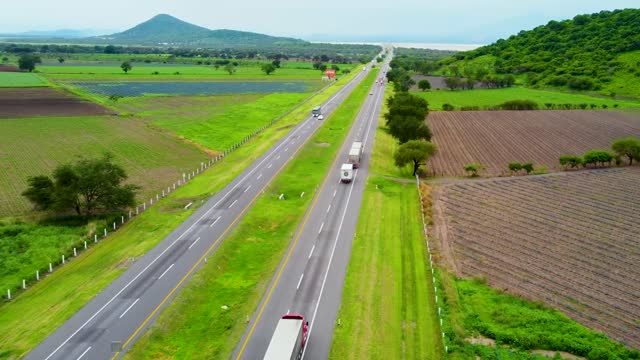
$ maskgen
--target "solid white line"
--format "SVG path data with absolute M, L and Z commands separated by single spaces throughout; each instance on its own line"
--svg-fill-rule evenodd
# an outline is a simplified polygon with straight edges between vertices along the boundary
M 53 356 L 90 322 L 104 310 L 108 306 L 123 292 L 163 255 L 178 241 L 186 234 L 202 219 L 218 206 L 218 204 L 222 201 L 245 180 L 250 176 L 281 147 L 299 131 L 303 128 L 304 125 L 300 125 L 286 140 L 281 142 L 278 146 L 252 169 L 232 188 L 226 193 L 222 197 L 216 204 L 208 210 L 199 218 L 183 233 L 159 255 L 129 282 L 94 314 L 87 320 L 44 359 L 47 360 Z M 360 77 L 360 73 L 325 103 L 327 105 L 346 90 L 354 80 Z M 311 118 L 306 119 L 307 124 L 313 124 Z M 261 173 L 258 179 L 263 175 Z
M 314 251 L 315 247 L 315 246 L 314 244 L 309 254 L 308 258 L 310 258 L 312 255 Z
M 251 185 L 249 185 L 244 191 L 243 193 L 246 193 L 251 187 Z
M 217 217 L 214 221 L 209 227 L 213 227 L 221 217 L 219 217 L 221 216 Z
M 175 264 L 171 264 L 160 276 L 158 279 L 159 281 L 174 265 Z
M 261 174 L 257 177 L 258 181 L 263 175 Z
M 324 289 L 329 272 L 337 245 L 338 240 L 343 224 L 354 187 L 351 185 L 347 199 L 346 205 L 341 219 L 339 227 L 337 231 L 334 243 L 325 275 L 322 283 L 321 288 L 315 308 L 312 316 L 307 338 L 307 344 L 309 340 L 310 340 L 315 318 L 321 301 Z M 379 95 L 374 104 L 374 110 L 371 115 L 371 119 L 373 118 L 373 114 L 375 114 L 375 109 L 378 105 L 378 100 L 380 100 Z M 369 133 L 371 126 L 371 121 L 369 124 L 369 129 L 363 143 L 366 143 Z M 309 346 L 305 346 L 302 354 L 301 359 L 304 359 L 304 356 L 308 347 Z M 354 171 L 354 176 L 353 181 L 355 182 L 358 172 L 358 170 Z
M 200 237 L 199 237 L 187 248 L 190 249 L 200 240 Z
M 321 225 L 320 229 L 319 229 L 318 233 L 321 233 L 324 225 L 324 221 Z
M 80 360 L 92 347 L 93 346 L 89 346 L 76 360 Z
M 267 168 L 270 169 L 272 166 L 272 164 L 269 164 Z
M 329 213 L 332 206 L 331 204 L 330 204 L 327 209 L 326 212 Z
M 296 289 L 298 290 L 301 284 L 302 280 L 304 276 L 304 272 L 302 275 L 301 273 L 301 276 L 297 285 L 297 288 Z
M 238 200 L 236 200 L 238 199 L 234 200 L 230 206 L 228 207 L 229 209 L 235 205 L 236 204 Z
M 120 319 L 125 316 L 126 313 L 141 299 L 139 298 L 137 298 L 123 313 L 119 316 L 119 320 Z

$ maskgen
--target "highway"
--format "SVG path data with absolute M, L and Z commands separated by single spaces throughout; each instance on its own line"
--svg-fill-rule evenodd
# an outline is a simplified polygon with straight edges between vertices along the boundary
M 327 359 L 331 346 L 333 330 L 341 300 L 342 291 L 369 166 L 370 157 L 384 95 L 384 85 L 374 84 L 371 96 L 368 96 L 344 144 L 312 202 L 262 300 L 247 329 L 235 351 L 234 359 L 254 360 L 263 358 L 278 321 L 283 314 L 290 313 L 302 314 L 310 322 L 307 344 L 304 349 L 303 360 Z M 349 184 L 340 184 L 340 167 L 347 159 L 350 146 L 355 141 L 362 141 L 364 145 L 364 156 L 359 168 L 354 171 L 354 181 Z M 389 63 L 385 63 L 381 70 L 387 70 Z M 381 71 L 379 77 L 385 77 Z
M 168 236 L 144 256 L 134 261 L 126 271 L 26 356 L 26 359 L 43 360 L 74 359 L 119 359 L 153 321 L 157 315 L 171 300 L 179 290 L 201 266 L 208 256 L 212 255 L 224 239 L 250 208 L 265 188 L 310 137 L 324 123 L 311 116 L 311 109 L 315 104 L 309 104 L 309 117 L 300 123 L 228 185 L 205 203 Z M 328 116 L 343 101 L 369 72 L 360 72 L 335 95 L 322 105 L 323 113 Z M 217 171 L 215 166 L 209 171 Z M 85 274 L 89 279 L 92 274 Z

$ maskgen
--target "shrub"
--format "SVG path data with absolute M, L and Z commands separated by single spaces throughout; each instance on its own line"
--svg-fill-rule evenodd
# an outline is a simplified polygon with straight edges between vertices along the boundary
M 445 111 L 454 111 L 455 107 L 453 105 L 446 103 L 444 105 L 443 103 L 442 110 Z
M 500 108 L 504 110 L 534 110 L 538 109 L 538 105 L 536 102 L 529 100 L 514 100 L 510 101 L 507 101 L 500 105 Z
M 464 170 L 469 173 L 470 177 L 475 177 L 479 176 L 478 172 L 486 168 L 482 165 L 477 163 L 472 163 L 464 166 Z
M 522 164 L 522 169 L 526 171 L 528 175 L 534 171 L 534 167 L 532 163 L 524 163 L 526 164 Z
M 517 162 L 513 162 L 515 163 L 509 163 L 508 165 L 508 169 L 513 173 L 518 173 L 521 169 L 522 171 L 522 164 Z
M 582 165 L 583 165 L 583 161 L 582 157 L 573 155 L 564 155 L 560 157 L 559 162 L 561 166 L 565 167 L 576 168 Z
M 614 158 L 612 154 L 607 151 L 603 150 L 591 150 L 586 152 L 583 156 L 583 161 L 585 165 L 596 165 L 600 164 L 605 165 L 605 163 L 610 165 Z

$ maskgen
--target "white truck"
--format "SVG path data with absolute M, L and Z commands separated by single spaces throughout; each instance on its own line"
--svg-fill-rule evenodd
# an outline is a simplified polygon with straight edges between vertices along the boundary
M 353 179 L 353 164 L 347 163 L 348 164 L 343 164 L 341 168 L 341 182 L 344 183 L 350 183 Z
M 349 152 L 348 157 L 348 163 L 353 164 L 353 168 L 357 169 L 360 165 L 361 160 L 363 151 L 363 146 L 362 142 L 354 142 Z
M 303 316 L 299 314 L 285 314 L 279 321 L 275 330 L 263 359 L 266 360 L 299 360 L 302 355 L 302 351 L 305 345 L 307 337 L 308 325 Z

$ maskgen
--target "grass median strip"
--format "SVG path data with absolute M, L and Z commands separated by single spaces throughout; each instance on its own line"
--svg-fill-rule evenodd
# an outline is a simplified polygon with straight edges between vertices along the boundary
M 229 358 L 246 327 L 248 319 L 257 307 L 298 225 L 311 201 L 313 196 L 300 197 L 300 193 L 312 194 L 316 186 L 320 184 L 344 139 L 375 79 L 376 73 L 372 72 L 337 109 L 326 122 L 285 168 L 257 201 L 251 210 L 215 253 L 176 298 L 161 314 L 150 330 L 141 337 L 125 357 L 127 359 L 151 359 L 174 358 L 205 359 L 225 359 Z M 279 194 L 285 194 L 285 200 L 278 200 Z
M 409 169 L 398 169 L 393 163 L 392 154 L 397 144 L 383 126 L 385 120 L 381 118 L 373 150 L 370 173 L 365 190 L 361 210 L 346 277 L 341 306 L 337 318 L 341 320 L 334 330 L 330 359 L 441 359 L 443 352 L 436 311 L 427 250 L 422 231 L 422 223 L 420 215 L 420 203 L 414 180 Z
M 130 259 L 139 257 L 155 246 L 189 216 L 204 201 L 224 187 L 289 131 L 296 124 L 309 115 L 309 106 L 297 109 L 232 153 L 210 170 L 206 171 L 153 207 L 136 218 L 120 230 L 54 272 L 12 301 L 0 305 L 0 354 L 0 358 L 16 358 L 23 357 L 126 270 L 131 263 Z M 352 74 L 313 99 L 311 103 L 322 103 L 332 96 L 356 74 Z M 184 211 L 184 206 L 191 201 L 197 206 Z

